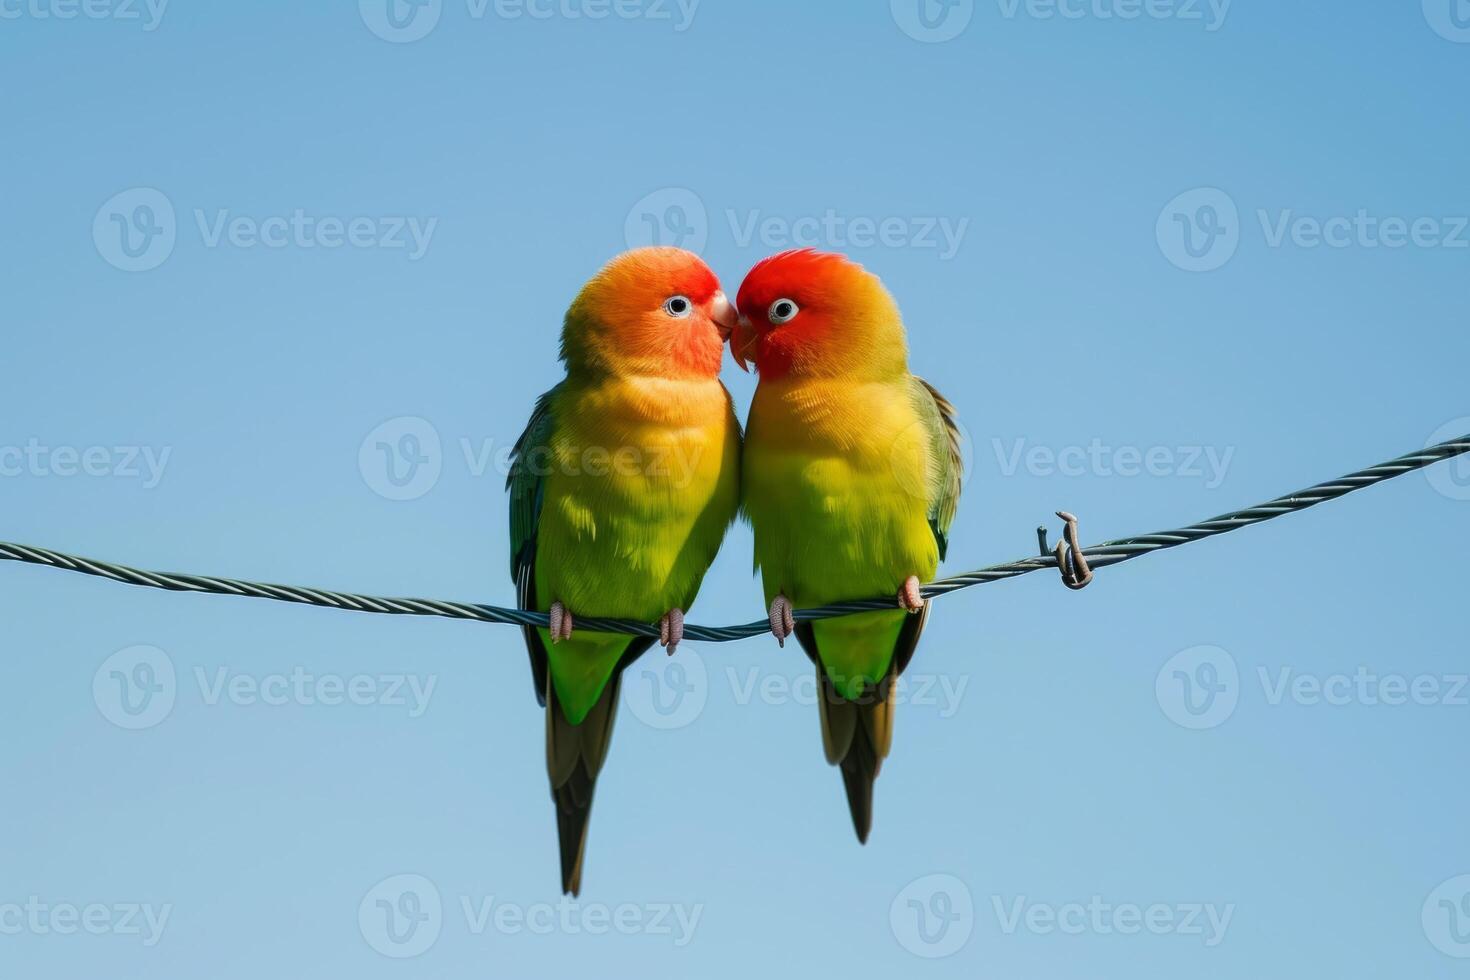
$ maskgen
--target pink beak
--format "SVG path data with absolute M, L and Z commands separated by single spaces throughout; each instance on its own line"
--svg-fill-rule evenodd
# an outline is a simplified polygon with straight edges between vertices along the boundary
M 711 302 L 710 314 L 711 318 L 716 325 L 722 340 L 729 341 L 738 319 L 738 312 L 723 291 L 717 291 Z

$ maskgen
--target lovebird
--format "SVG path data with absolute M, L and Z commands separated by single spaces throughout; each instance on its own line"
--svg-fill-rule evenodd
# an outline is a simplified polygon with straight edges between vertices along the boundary
M 576 617 L 608 617 L 660 623 L 661 643 L 672 654 L 683 633 L 683 618 L 738 511 L 741 434 L 731 398 L 717 377 L 735 312 L 714 274 L 697 255 L 676 248 L 645 248 L 622 254 L 599 271 L 578 294 L 565 315 L 560 348 L 566 379 L 541 396 L 512 453 L 509 476 L 511 567 L 519 608 L 549 613 L 550 628 L 523 628 L 538 700 L 545 706 L 547 763 L 557 820 L 563 892 L 578 895 L 594 787 L 608 750 L 623 669 L 653 645 L 654 639 L 574 629 Z
M 754 531 L 755 565 L 762 578 L 773 633 L 781 644 L 792 632 L 816 667 L 823 743 L 828 762 L 840 768 L 857 838 L 865 843 L 871 830 L 873 785 L 893 740 L 894 680 L 909 664 L 930 612 L 920 590 L 937 572 L 960 495 L 962 466 L 954 407 L 932 387 L 909 372 L 904 325 L 896 303 L 877 277 L 842 255 L 803 249 L 776 254 L 753 267 L 737 294 L 739 317 L 730 344 L 740 366 L 752 360 L 760 378 L 747 421 L 743 458 L 743 507 Z M 895 596 L 895 608 L 812 622 L 794 623 L 791 610 L 882 595 Z

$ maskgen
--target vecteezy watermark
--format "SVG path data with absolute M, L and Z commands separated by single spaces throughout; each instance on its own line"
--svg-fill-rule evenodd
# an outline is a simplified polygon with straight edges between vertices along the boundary
M 1443 38 L 1457 43 L 1470 44 L 1470 0 L 1421 0 L 1425 18 L 1433 30 Z
M 403 709 L 410 720 L 425 714 L 437 685 L 437 675 L 385 674 L 317 674 L 297 665 L 288 671 L 259 674 L 240 673 L 223 666 L 210 670 L 196 665 L 191 673 L 202 704 L 210 707 L 226 704 L 238 707 L 328 707 L 349 706 Z M 179 695 L 178 677 L 171 657 L 158 647 L 139 645 L 120 650 L 106 659 L 93 676 L 93 699 L 101 714 L 115 725 L 132 731 L 155 727 L 171 715 Z
M 443 927 L 442 899 L 436 886 L 427 878 L 414 874 L 398 874 L 380 881 L 366 893 L 359 904 L 358 919 L 360 932 L 369 946 L 382 955 L 392 958 L 411 958 L 423 954 L 437 942 Z
M 83 933 L 94 936 L 140 937 L 144 947 L 155 947 L 162 937 L 173 909 L 172 903 L 159 906 L 145 903 L 93 903 L 48 902 L 33 894 L 23 902 L 0 902 L 0 935 L 68 936 Z
M 975 913 L 972 895 L 964 881 L 950 874 L 931 874 L 915 880 L 899 891 L 890 904 L 889 917 L 891 931 L 901 946 L 913 955 L 928 959 L 942 958 L 958 953 L 968 942 L 975 926 Z
M 688 727 L 701 716 L 709 703 L 712 686 L 721 686 L 735 705 L 798 706 L 805 709 L 817 706 L 824 694 L 814 670 L 807 669 L 790 674 L 758 667 L 741 669 L 728 665 L 712 679 L 703 658 L 686 643 L 673 658 L 664 657 L 644 659 L 624 672 L 622 692 L 625 708 L 650 727 L 665 731 Z M 969 675 L 934 675 L 912 671 L 894 678 L 889 696 L 895 704 L 933 711 L 943 720 L 957 715 L 969 685 Z M 869 694 L 854 700 L 875 699 L 881 695 L 872 688 Z M 833 682 L 842 684 L 840 675 Z
M 94 703 L 106 719 L 121 728 L 135 730 L 151 728 L 162 722 L 172 712 L 177 694 L 176 674 L 172 660 L 159 648 L 146 645 L 137 645 L 120 650 L 108 657 L 95 672 L 93 682 Z
M 69 478 L 81 476 L 92 478 L 111 478 L 139 481 L 144 490 L 152 490 L 161 483 L 172 454 L 172 447 L 126 446 L 48 446 L 33 437 L 23 445 L 0 445 L 0 478 Z
M 445 466 L 443 443 L 435 426 L 416 415 L 393 418 L 374 428 L 358 446 L 358 470 L 369 489 L 386 499 L 397 501 L 418 500 L 436 487 Z M 706 451 L 704 446 L 662 445 L 656 446 L 559 445 L 555 447 L 531 447 L 520 457 L 519 466 L 532 475 L 654 477 L 667 479 L 675 489 L 689 486 Z M 503 479 L 512 469 L 514 440 L 459 438 L 458 449 L 467 473 L 476 480 L 492 474 Z
M 1470 873 L 1450 878 L 1435 888 L 1424 901 L 1421 912 L 1421 924 L 1426 937 L 1435 948 L 1446 956 L 1463 959 L 1470 958 Z
M 1197 937 L 1207 949 L 1216 947 L 1224 940 L 1236 908 L 1235 904 L 1195 903 L 1114 903 L 1106 901 L 1099 895 L 1093 895 L 1085 902 L 1046 903 L 1033 901 L 1024 895 L 1011 898 L 991 896 L 991 904 L 1002 932 L 1009 936 L 1021 931 L 1037 935 L 1064 935 L 1133 936 L 1140 935 Z
M 1144 19 L 1159 21 L 1170 20 L 1201 25 L 1206 32 L 1215 33 L 1223 27 L 1234 0 L 996 0 L 1002 15 L 1008 21 L 1022 16 L 1036 20 L 1085 20 L 1129 22 Z
M 1461 250 L 1470 249 L 1470 215 L 1432 216 L 1397 216 L 1376 214 L 1363 207 L 1348 215 L 1315 216 L 1298 214 L 1293 208 L 1275 209 L 1257 209 L 1255 215 L 1265 246 L 1271 249 L 1396 250 L 1407 248 Z M 1165 257 L 1178 268 L 1194 272 L 1214 271 L 1229 262 L 1238 249 L 1244 230 L 1235 201 L 1218 188 L 1202 188 L 1177 196 L 1161 211 L 1156 228 L 1158 244 Z
M 840 250 L 882 248 L 936 251 L 940 260 L 947 261 L 957 256 L 970 224 L 970 219 L 939 216 L 848 216 L 828 207 L 823 213 L 793 217 L 765 214 L 758 208 L 741 213 L 729 208 L 724 213 L 736 247 L 748 249 L 754 241 L 770 251 L 794 248 L 824 248 Z
M 277 215 L 240 215 L 227 208 L 210 210 L 198 208 L 192 210 L 193 224 L 202 246 L 208 249 L 331 250 L 341 249 L 403 251 L 409 261 L 419 261 L 428 252 L 439 218 L 395 215 L 346 217 L 313 214 L 301 207 Z M 172 254 L 179 238 L 179 224 L 172 201 L 156 188 L 133 188 L 114 195 L 100 207 L 93 221 L 93 239 L 99 255 L 110 264 L 126 272 L 145 272 L 161 266 Z
M 1425 468 L 1425 474 L 1431 486 L 1442 495 L 1452 500 L 1470 501 L 1470 454 L 1463 454 Z M 1431 446 L 1470 435 L 1470 415 L 1450 421 L 1435 431 L 1426 443 L 1426 447 Z
M 93 220 L 93 240 L 98 253 L 111 265 L 126 272 L 144 272 L 158 267 L 172 255 L 177 239 L 177 222 L 172 202 L 159 190 L 152 188 L 134 188 L 118 193 L 101 205 Z
M 724 227 L 734 245 L 742 249 L 757 245 L 768 251 L 807 247 L 838 250 L 905 249 L 934 252 L 941 261 L 952 260 L 961 249 L 971 224 L 968 217 L 931 215 L 869 215 L 844 213 L 832 208 L 800 215 L 772 215 L 761 209 L 723 209 Z M 658 189 L 636 202 L 625 217 L 624 238 L 629 249 L 654 245 L 673 246 L 701 253 L 708 243 L 711 229 L 708 209 L 699 195 L 686 187 Z
M 1257 665 L 1254 671 L 1264 706 L 1333 707 L 1470 707 L 1470 674 L 1380 672 L 1365 665 L 1324 674 L 1301 671 L 1289 665 Z M 1199 730 L 1218 727 L 1232 716 L 1244 692 L 1239 667 L 1234 657 L 1220 647 L 1198 645 L 1172 656 L 1156 675 L 1156 699 L 1165 716 L 1182 727 Z
M 659 730 L 673 730 L 687 727 L 701 716 L 708 702 L 710 685 L 708 670 L 703 659 L 688 643 L 680 646 L 675 657 L 646 657 L 629 667 L 622 677 L 622 691 L 624 706 L 649 727 Z
M 465 13 L 471 21 L 481 21 L 490 16 L 507 21 L 599 21 L 613 19 L 670 24 L 675 33 L 682 33 L 691 28 L 701 0 L 464 0 Z M 444 12 L 445 0 L 359 0 L 359 13 L 367 28 L 381 39 L 395 43 L 409 43 L 423 39 L 437 27 Z
M 1236 709 L 1240 694 L 1239 671 L 1234 658 L 1221 647 L 1202 645 L 1183 650 L 1171 657 L 1157 673 L 1155 683 L 1156 700 L 1166 717 L 1182 727 L 1197 730 L 1217 727 L 1229 719 Z
M 413 500 L 422 497 L 436 486 L 443 469 L 442 444 L 437 430 L 427 419 L 405 416 L 388 420 L 369 432 L 360 445 L 358 456 L 359 472 L 370 490 L 387 499 L 397 501 Z
M 1233 0 L 995 0 L 1000 17 L 1009 22 L 1022 18 L 1038 21 L 1076 21 L 1083 20 L 1129 22 L 1145 19 L 1201 24 L 1206 32 L 1214 33 L 1224 26 Z M 955 39 L 969 27 L 975 12 L 975 0 L 890 0 L 890 11 L 895 22 L 905 34 L 921 42 L 939 43 Z
M 425 714 L 437 685 L 437 675 L 389 674 L 315 674 L 298 665 L 287 672 L 258 675 L 236 672 L 220 666 L 211 672 L 196 665 L 193 675 L 204 704 L 210 706 L 226 703 L 242 707 L 323 706 L 329 707 L 344 706 L 405 708 L 407 718 L 416 719 Z
M 1013 439 L 1009 446 L 996 437 L 991 443 L 1002 477 L 1013 477 L 1023 466 L 1028 475 L 1036 477 L 1118 477 L 1130 479 L 1144 476 L 1201 480 L 1206 489 L 1216 489 L 1223 484 L 1235 453 L 1235 447 L 1193 446 L 1109 446 L 1096 437 L 1086 446 L 1069 446 L 1058 448 L 1041 445 L 1029 445 L 1025 438 Z
M 689 188 L 671 187 L 654 191 L 639 200 L 630 209 L 625 220 L 624 237 L 629 248 L 653 246 L 671 246 L 702 254 L 708 241 L 709 227 L 708 213 L 702 199 Z
M 966 30 L 974 15 L 975 0 L 890 0 L 890 8 L 893 19 L 903 32 L 913 39 L 926 43 L 940 43 L 954 39 Z
M 467 935 L 477 937 L 492 933 L 505 936 L 641 935 L 667 939 L 678 949 L 691 943 L 704 911 L 704 904 L 652 903 L 619 903 L 581 902 L 564 895 L 556 902 L 519 903 L 506 901 L 493 895 L 460 895 L 456 903 Z M 369 947 L 389 958 L 411 958 L 427 952 L 440 939 L 448 918 L 440 891 L 430 879 L 418 874 L 398 874 L 373 885 L 358 904 L 359 929 Z
M 72 21 L 78 18 L 95 21 L 109 20 L 127 23 L 139 23 L 146 32 L 153 32 L 160 26 L 170 0 L 0 0 L 0 20 Z
M 1470 707 L 1470 674 L 1421 674 L 1412 676 L 1393 672 L 1381 674 L 1366 666 L 1358 666 L 1352 673 L 1338 672 L 1322 675 L 1298 671 L 1287 665 L 1272 669 L 1260 665 L 1256 671 L 1267 705 L 1278 706 L 1288 702 L 1301 706 L 1422 706 Z
M 1241 233 L 1238 209 L 1228 194 L 1217 188 L 1201 188 L 1180 194 L 1165 205 L 1156 222 L 1156 240 L 1165 257 L 1178 268 L 1192 272 L 1212 271 L 1226 265 L 1235 254 L 1240 244 Z

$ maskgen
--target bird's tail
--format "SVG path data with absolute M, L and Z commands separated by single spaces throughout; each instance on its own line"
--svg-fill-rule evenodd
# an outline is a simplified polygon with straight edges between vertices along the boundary
M 872 824 L 873 786 L 892 743 L 895 672 L 891 669 L 878 684 L 869 685 L 857 700 L 846 699 L 834 687 L 824 667 L 819 664 L 816 668 L 820 693 L 819 699 L 824 748 L 828 762 L 840 767 L 855 832 L 861 843 L 866 843 Z
M 588 826 L 597 778 L 606 756 L 615 719 L 620 683 L 619 673 L 615 672 L 598 700 L 581 724 L 574 725 L 567 721 L 550 682 L 547 686 L 547 762 L 556 814 L 559 841 L 562 887 L 565 894 L 579 895 Z
M 892 744 L 896 685 L 896 679 L 908 665 L 928 619 L 931 605 L 926 603 L 921 613 L 903 618 L 889 665 L 879 682 L 867 684 L 856 699 L 847 698 L 838 691 L 826 669 L 819 651 L 816 631 L 811 623 L 797 623 L 795 635 L 815 665 L 819 694 L 820 717 L 825 755 L 830 764 L 840 767 L 854 828 L 860 843 L 866 843 L 872 826 L 874 784 Z

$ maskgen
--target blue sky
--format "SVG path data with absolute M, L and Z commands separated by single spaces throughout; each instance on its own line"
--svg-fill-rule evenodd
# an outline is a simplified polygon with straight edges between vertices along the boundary
M 502 464 L 537 395 L 556 381 L 559 317 L 581 281 L 618 250 L 655 240 L 699 249 L 730 288 L 765 254 L 802 243 L 848 251 L 884 278 L 904 308 L 915 368 L 960 406 L 971 465 L 946 572 L 1025 556 L 1055 509 L 1076 511 L 1089 541 L 1186 524 L 1470 431 L 1465 382 L 1470 138 L 1460 93 L 1470 77 L 1470 3 L 1290 4 L 1196 0 L 870 0 L 842 5 L 761 0 L 446 0 L 310 4 L 1 0 L 0 313 L 6 371 L 0 389 L 0 538 L 154 567 L 385 594 L 510 603 Z M 1104 572 L 1081 594 L 1039 574 L 942 599 L 912 669 L 867 848 L 853 841 L 837 774 L 823 762 L 806 659 L 767 640 L 704 646 L 635 665 L 597 801 L 581 903 L 560 903 L 541 729 L 518 634 L 508 628 L 146 592 L 32 567 L 0 566 L 7 677 L 0 720 L 0 974 L 18 977 L 570 976 L 585 972 L 742 978 L 775 962 L 794 974 L 1038 977 L 1461 976 L 1470 947 L 1463 558 L 1470 470 L 1463 462 L 1405 478 L 1295 517 Z M 723 625 L 762 614 L 747 528 L 733 530 L 690 618 Z M 755 380 L 728 366 L 725 378 L 743 413 Z

